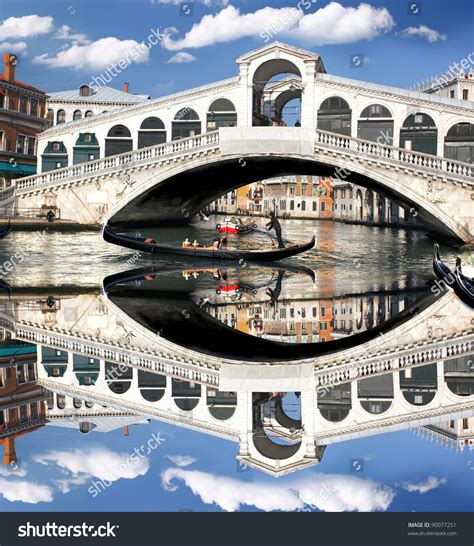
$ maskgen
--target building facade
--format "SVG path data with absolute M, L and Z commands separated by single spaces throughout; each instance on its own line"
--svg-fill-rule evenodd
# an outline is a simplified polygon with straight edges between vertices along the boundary
M 37 159 L 36 155 L 37 143 L 37 135 L 46 128 L 45 115 L 46 96 L 44 92 L 16 79 L 16 68 L 17 60 L 16 56 L 6 52 L 3 56 L 4 68 L 4 73 L 0 75 L 0 190 L 10 187 L 13 179 L 24 177 L 36 173 Z

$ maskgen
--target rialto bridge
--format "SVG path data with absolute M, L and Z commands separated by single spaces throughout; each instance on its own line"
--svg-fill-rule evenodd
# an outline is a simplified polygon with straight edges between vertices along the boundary
M 201 208 L 229 190 L 257 180 L 285 174 L 325 175 L 373 188 L 413 210 L 429 228 L 466 242 L 474 241 L 472 152 L 474 144 L 474 115 L 472 102 L 328 75 L 319 55 L 277 42 L 243 55 L 237 59 L 239 75 L 233 78 L 128 107 L 54 126 L 39 136 L 40 174 L 17 180 L 15 189 L 1 195 L 2 205 L 21 209 L 45 207 L 60 210 L 62 218 L 85 224 L 108 222 L 113 225 L 151 225 L 186 222 Z M 281 119 L 285 105 L 295 100 L 301 102 L 301 118 L 295 127 L 281 127 Z
M 233 360 L 179 346 L 134 320 L 106 295 L 90 293 L 52 298 L 5 298 L 1 303 L 0 324 L 17 339 L 37 344 L 39 383 L 54 393 L 48 403 L 61 409 L 71 397 L 83 432 L 88 432 L 87 410 L 96 402 L 120 412 L 160 420 L 238 442 L 240 462 L 277 476 L 316 464 L 320 461 L 327 445 L 364 436 L 419 426 L 436 425 L 453 419 L 470 417 L 474 414 L 472 361 L 474 336 L 471 310 L 449 292 L 423 306 L 404 322 L 357 346 L 311 358 L 288 361 Z M 299 393 L 300 415 L 288 415 L 283 406 L 271 393 Z

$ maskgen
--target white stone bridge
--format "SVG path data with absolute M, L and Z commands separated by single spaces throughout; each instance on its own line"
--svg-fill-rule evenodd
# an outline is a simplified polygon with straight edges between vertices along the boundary
M 474 227 L 472 213 L 474 175 L 470 157 L 474 142 L 474 114 L 471 102 L 327 75 L 319 55 L 276 42 L 238 58 L 239 77 L 118 110 L 54 126 L 39 137 L 38 145 L 42 173 L 16 181 L 15 193 L 0 196 L 4 204 L 20 209 L 48 207 L 61 209 L 61 217 L 87 224 L 107 222 L 117 225 L 155 225 L 159 223 L 183 223 L 205 205 L 229 190 L 256 180 L 284 174 L 328 175 L 374 188 L 413 209 L 430 228 L 466 242 L 474 241 Z M 301 102 L 301 127 L 261 126 L 280 123 L 284 105 L 295 99 Z M 273 79 L 279 74 L 292 75 L 279 83 Z M 82 163 L 86 147 L 92 160 Z

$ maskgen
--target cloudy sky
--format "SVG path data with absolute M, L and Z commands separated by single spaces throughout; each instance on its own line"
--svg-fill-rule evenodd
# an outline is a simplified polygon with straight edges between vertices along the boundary
M 473 3 L 467 0 L 451 2 L 448 10 L 444 1 L 405 2 L 398 0 L 362 3 L 352 0 L 328 1 L 324 0 L 276 1 L 246 0 L 197 0 L 187 3 L 179 0 L 107 0 L 55 1 L 19 0 L 4 7 L 0 27 L 0 50 L 19 54 L 18 77 L 49 92 L 77 88 L 122 59 L 127 59 L 125 66 L 111 84 L 120 89 L 125 80 L 131 82 L 131 91 L 147 93 L 155 97 L 236 75 L 235 57 L 274 40 L 279 40 L 320 53 L 329 73 L 394 85 L 409 86 L 425 78 L 442 72 L 468 55 L 473 49 L 471 30 Z M 355 67 L 350 58 L 363 54 L 364 61 Z
M 93 433 L 83 436 L 78 431 L 48 426 L 17 441 L 17 452 L 21 460 L 17 468 L 0 467 L 0 511 L 82 511 L 256 511 L 470 511 L 473 503 L 472 482 L 474 459 L 470 452 L 456 453 L 421 438 L 409 431 L 358 440 L 329 446 L 320 465 L 276 480 L 259 472 L 239 467 L 234 459 L 238 444 L 153 421 L 148 425 L 130 426 L 130 436 L 124 437 L 120 430 L 109 434 Z M 160 438 L 159 445 L 145 457 L 134 460 L 131 456 L 136 448 L 147 444 L 153 433 Z M 355 465 L 359 472 L 351 472 Z

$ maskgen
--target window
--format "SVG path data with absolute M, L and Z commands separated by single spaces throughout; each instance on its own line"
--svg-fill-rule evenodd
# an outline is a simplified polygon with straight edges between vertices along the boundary
M 28 113 L 28 99 L 26 96 L 22 95 L 20 95 L 19 104 L 19 112 L 26 114 Z
M 62 110 L 58 110 L 57 115 L 57 124 L 60 124 L 65 123 L 65 119 L 66 115 L 64 110 L 60 109 Z
M 91 110 L 88 110 L 87 112 L 86 110 L 85 117 L 90 117 L 94 115 L 92 111 Z
M 301 210 L 304 211 L 306 210 L 306 202 L 304 199 L 301 204 Z
M 73 114 L 73 120 L 78 120 L 82 118 L 82 112 L 79 110 L 75 110 Z
M 450 98 L 454 98 L 454 90 L 450 90 L 449 95 Z
M 326 203 L 323 201 L 321 204 L 321 210 L 323 213 L 326 209 Z
M 4 148 L 4 132 L 2 131 L 0 131 L 0 150 L 3 150 Z
M 321 307 L 321 316 L 324 317 L 326 316 L 326 309 L 325 307 Z
M 91 89 L 88 85 L 81 85 L 79 89 L 79 95 L 82 97 L 86 97 L 91 95 L 92 94 Z
M 60 142 L 53 142 L 52 147 L 53 151 L 59 151 L 60 149 Z
M 28 137 L 28 143 L 27 154 L 30 155 L 35 155 L 36 142 L 36 138 L 34 137 Z
M 469 427 L 468 423 L 468 419 L 467 418 L 463 418 L 462 425 L 463 430 L 467 430 Z
M 423 120 L 423 115 L 421 114 L 415 114 L 414 117 L 414 123 L 419 124 L 421 124 Z
M 38 111 L 39 103 L 38 99 L 32 98 L 30 100 L 30 115 L 37 117 L 38 115 Z
M 37 420 L 39 415 L 38 414 L 38 403 L 36 402 L 30 404 L 30 418 L 33 422 L 33 420 Z
M 24 154 L 25 153 L 26 137 L 25 135 L 17 135 L 16 152 L 22 154 Z
M 381 105 L 372 105 L 370 108 L 370 113 L 373 115 L 379 115 L 381 112 Z
M 88 133 L 85 133 L 84 136 L 84 141 L 87 142 L 91 142 L 92 140 L 92 134 Z
M 33 363 L 29 363 L 27 367 L 28 371 L 28 381 L 31 382 L 35 381 L 36 374 L 35 373 L 35 367 Z
M 47 118 L 46 116 L 47 122 L 47 127 L 52 127 L 54 124 L 54 112 L 52 109 L 48 109 L 47 114 Z
M 28 406 L 26 405 L 21 405 L 20 408 L 20 423 L 24 423 L 28 421 Z
M 462 94 L 463 100 L 469 100 L 469 93 L 468 89 L 463 89 Z
M 0 93 L 0 108 L 6 108 L 6 95 L 4 95 Z

